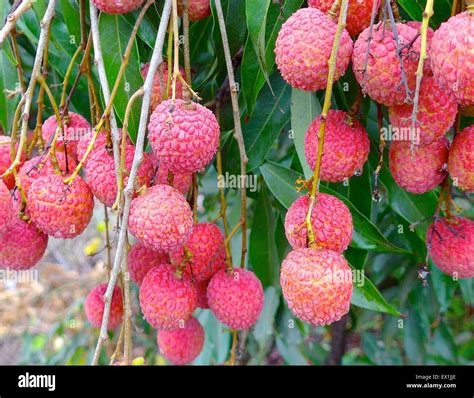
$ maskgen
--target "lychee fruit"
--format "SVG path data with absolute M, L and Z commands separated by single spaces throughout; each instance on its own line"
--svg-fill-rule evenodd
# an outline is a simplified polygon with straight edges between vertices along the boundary
M 339 320 L 349 311 L 352 293 L 352 274 L 351 269 L 342 255 L 331 250 L 303 248 L 290 252 L 282 263 L 280 281 L 283 294 L 289 307 L 296 317 L 315 326 L 321 326 L 328 325 Z
M 166 185 L 156 185 L 147 190 L 147 192 L 133 200 L 131 205 L 129 221 L 129 229 L 131 233 L 140 243 L 149 248 L 154 250 L 167 252 L 176 250 L 183 245 L 190 235 L 193 227 L 193 216 L 191 208 L 182 194 L 174 188 Z
M 190 21 L 198 21 L 206 18 L 211 15 L 210 0 L 188 0 L 188 13 Z M 184 0 L 178 0 L 178 11 L 181 16 L 184 11 Z
M 196 290 L 197 296 L 197 307 L 200 308 L 205 309 L 209 309 L 209 305 L 207 299 L 207 289 L 209 282 L 210 281 L 203 281 L 199 282 L 195 282 L 194 285 Z
M 153 151 L 161 163 L 170 170 L 177 173 L 192 173 L 202 170 L 212 159 L 217 151 L 219 143 L 220 129 L 215 116 L 210 110 L 197 103 L 187 103 L 182 100 L 173 101 L 169 100 L 161 103 L 152 114 L 148 127 L 149 131 L 148 137 Z
M 454 182 L 454 185 L 460 189 L 469 192 L 474 192 L 474 125 L 466 128 L 456 135 L 454 139 L 449 153 L 448 168 L 450 175 Z
M 225 260 L 224 237 L 219 227 L 212 223 L 207 222 L 195 225 L 190 236 L 186 242 L 185 246 L 170 254 L 171 262 L 178 267 L 184 264 L 184 273 L 189 277 L 199 282 L 208 280 L 219 270 L 225 269 L 226 265 Z
M 197 301 L 196 290 L 189 279 L 185 277 L 179 278 L 175 275 L 175 270 L 173 266 L 169 265 L 161 265 L 150 270 L 144 278 L 141 285 L 139 294 L 140 306 L 145 318 L 152 327 L 159 330 L 172 330 L 182 326 L 184 322 L 191 318 L 193 312 L 196 307 Z
M 209 307 L 218 320 L 230 328 L 236 330 L 241 330 L 250 328 L 256 323 L 262 310 L 264 301 L 264 294 L 262 285 L 260 281 L 253 272 L 240 268 L 235 268 L 232 273 L 225 270 L 218 271 L 210 280 L 207 290 L 207 296 Z
M 372 99 L 384 105 L 389 106 L 399 105 L 411 100 L 411 95 L 416 85 L 416 71 L 418 66 L 420 47 L 420 38 L 413 41 L 418 34 L 416 30 L 404 24 L 397 23 L 396 28 L 401 50 L 401 56 L 409 92 L 403 83 L 403 74 L 400 59 L 398 55 L 396 42 L 390 25 L 385 25 L 381 22 L 373 27 L 373 38 L 369 41 L 370 28 L 365 29 L 359 36 L 355 43 L 352 58 L 354 74 L 363 91 L 369 95 Z M 368 53 L 368 42 L 371 46 Z
M 328 62 L 330 57 L 337 28 L 337 24 L 317 8 L 302 8 L 294 13 L 282 26 L 277 38 L 275 49 L 276 63 L 282 76 L 292 87 L 308 91 L 314 91 L 324 89 L 327 85 L 327 81 L 329 69 Z M 353 44 L 348 32 L 344 30 L 342 34 L 336 64 L 335 81 L 339 79 L 346 71 L 350 62 Z
M 370 150 L 370 141 L 367 132 L 359 121 L 350 117 L 346 112 L 338 110 L 330 110 L 327 118 L 321 165 L 321 172 L 320 177 L 322 181 L 339 182 L 351 177 L 357 173 L 362 171 Z M 314 170 L 316 164 L 318 153 L 318 140 L 321 118 L 321 116 L 314 120 L 309 127 L 305 137 L 305 153 L 308 164 Z
M 80 176 L 76 176 L 72 183 L 68 185 L 64 184 L 62 175 L 48 174 L 37 179 L 33 182 L 28 192 L 28 206 L 31 217 L 35 224 L 45 233 L 56 238 L 73 238 L 81 234 L 85 229 L 89 223 L 92 217 L 94 203 L 93 196 L 88 186 Z
M 77 155 L 77 146 L 80 139 L 84 136 L 90 133 L 91 127 L 87 120 L 82 116 L 73 112 L 69 112 L 67 117 L 65 117 L 63 121 L 64 125 L 64 131 L 58 133 L 57 144 L 57 151 L 63 152 L 65 148 L 63 137 L 65 138 L 67 151 L 71 156 L 76 157 Z M 56 116 L 54 115 L 47 118 L 42 127 L 42 134 L 47 144 L 51 143 L 58 126 Z
M 420 88 L 418 108 L 415 125 L 416 132 L 412 130 L 412 134 L 417 140 L 417 144 L 424 145 L 432 143 L 445 134 L 454 124 L 458 110 L 456 100 L 452 94 L 441 88 L 434 78 L 428 76 L 423 78 Z M 412 120 L 413 104 L 403 104 L 394 106 L 389 108 L 390 123 L 395 127 L 399 129 L 412 129 Z
M 373 5 L 374 1 L 377 1 L 377 11 L 380 5 L 380 0 L 354 0 L 349 0 L 346 28 L 350 35 L 356 36 L 370 25 Z M 308 6 L 317 8 L 323 12 L 326 13 L 331 10 L 334 1 L 330 0 L 308 0 Z M 339 17 L 340 6 L 337 12 L 337 17 Z
M 115 203 L 117 196 L 117 179 L 115 171 L 114 155 L 105 148 L 101 148 L 96 150 L 90 156 L 85 167 L 86 178 L 89 186 L 95 197 L 102 203 L 109 207 Z M 143 153 L 143 158 L 136 175 L 135 186 L 137 188 L 150 186 L 154 173 L 154 169 L 150 158 L 147 153 Z M 125 158 L 123 174 L 123 186 L 125 187 L 128 182 L 128 176 L 132 167 L 135 151 L 135 146 L 128 144 L 125 149 Z
M 169 256 L 167 253 L 151 250 L 136 242 L 131 248 L 128 254 L 128 269 L 132 280 L 139 286 L 140 286 L 146 274 L 154 267 L 164 264 L 169 264 Z
M 0 233 L 2 233 L 6 228 L 9 220 L 12 215 L 13 211 L 12 197 L 10 192 L 1 179 L 0 181 Z
M 107 289 L 107 284 L 100 284 L 92 289 L 87 296 L 85 302 L 84 306 L 87 318 L 92 325 L 97 328 L 101 328 L 105 306 L 104 296 Z M 108 330 L 114 330 L 122 323 L 123 315 L 123 303 L 121 289 L 117 286 L 115 286 L 112 296 L 108 326 Z
M 110 14 L 123 14 L 131 12 L 140 7 L 144 0 L 92 0 L 95 6 L 101 11 Z
M 454 216 L 452 220 L 442 219 L 430 226 L 427 232 L 427 242 L 431 242 L 429 249 L 429 253 L 435 265 L 445 273 L 449 275 L 463 279 L 474 277 L 474 221 L 464 218 Z
M 316 243 L 318 247 L 336 251 L 341 253 L 346 250 L 351 241 L 352 237 L 353 226 L 351 213 L 345 204 L 335 196 L 319 193 L 317 197 L 317 201 L 312 211 L 311 220 Z M 300 196 L 292 205 L 287 212 L 285 220 L 285 230 L 287 238 L 293 248 L 297 249 L 306 247 L 307 231 L 305 221 L 309 208 L 310 200 L 309 196 Z
M 431 144 L 424 146 L 415 146 L 412 153 L 412 143 L 409 141 L 392 141 L 389 153 L 389 166 L 393 177 L 398 185 L 410 193 L 419 194 L 427 192 L 437 187 L 443 181 L 447 174 L 446 167 L 448 160 L 448 154 L 449 142 L 447 138 L 443 136 Z
M 0 234 L 0 268 L 6 268 L 14 270 L 26 270 L 31 268 L 37 264 L 43 256 L 46 250 L 48 242 L 48 236 L 41 232 L 33 223 L 25 221 L 19 218 L 14 214 L 11 214 L 7 224 Z
M 474 34 L 474 13 L 467 11 L 450 18 L 437 29 L 431 42 L 430 54 L 431 66 L 434 76 L 443 88 L 452 92 L 461 106 L 469 106 L 474 104 L 474 56 L 472 38 Z
M 164 99 L 163 92 L 166 92 L 166 88 L 168 84 L 168 62 L 163 62 L 159 67 L 154 77 L 152 93 L 151 100 L 151 109 L 154 110 Z M 175 99 L 183 99 L 183 89 L 181 81 L 177 78 L 176 85 L 176 90 Z M 145 79 L 149 69 L 149 63 L 143 65 L 141 69 L 141 73 L 144 79 Z M 172 87 L 170 82 L 167 99 L 172 97 Z M 185 72 L 183 68 L 180 68 L 180 72 L 182 76 L 185 76 Z
M 196 318 L 192 317 L 181 327 L 168 331 L 164 330 L 159 330 L 157 334 L 157 342 L 160 352 L 160 354 L 173 364 L 176 365 L 182 365 L 189 364 L 197 358 L 202 350 L 204 344 L 205 336 L 204 329 Z
M 193 179 L 192 173 L 173 173 L 172 186 L 185 195 L 187 193 L 192 185 L 192 177 Z M 155 184 L 164 184 L 166 185 L 170 183 L 168 179 L 169 175 L 169 169 L 163 165 L 160 165 L 157 170 L 155 177 Z
M 12 164 L 11 155 L 11 137 L 7 136 L 0 135 L 0 176 L 5 173 Z M 3 181 L 9 190 L 13 189 L 15 185 L 15 180 L 13 174 L 11 174 L 3 178 Z M 17 172 L 23 164 L 26 159 L 25 153 L 22 153 L 20 160 L 20 164 L 17 169 Z M 16 150 L 18 150 L 18 143 L 16 146 Z
M 430 50 L 431 42 L 434 36 L 434 30 L 428 26 L 427 31 L 427 58 L 425 61 L 424 67 L 424 71 L 423 75 L 426 76 L 433 76 L 430 63 Z M 414 29 L 419 33 L 421 34 L 421 30 L 422 22 L 418 21 L 408 21 L 407 20 L 406 25 Z

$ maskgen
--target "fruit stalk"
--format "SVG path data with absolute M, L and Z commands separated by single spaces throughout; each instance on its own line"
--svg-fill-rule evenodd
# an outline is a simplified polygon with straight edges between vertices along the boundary
M 10 32 L 15 28 L 17 20 L 27 11 L 32 7 L 33 0 L 23 0 L 16 9 L 7 16 L 5 24 L 0 32 L 0 47 L 2 46 L 4 41 Z

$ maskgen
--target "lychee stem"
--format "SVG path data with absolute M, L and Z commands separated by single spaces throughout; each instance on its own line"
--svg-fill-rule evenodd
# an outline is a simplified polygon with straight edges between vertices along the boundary
M 33 0 L 23 0 L 14 11 L 7 15 L 5 24 L 0 32 L 0 47 L 2 46 L 4 41 L 8 35 L 15 27 L 16 23 L 21 16 L 32 7 Z

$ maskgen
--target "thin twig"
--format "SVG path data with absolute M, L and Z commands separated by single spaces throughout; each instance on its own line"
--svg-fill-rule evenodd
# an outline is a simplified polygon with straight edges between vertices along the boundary
M 10 32 L 14 29 L 19 18 L 27 11 L 32 7 L 33 0 L 23 0 L 17 8 L 7 16 L 5 24 L 0 32 L 0 47 L 2 46 L 4 41 Z

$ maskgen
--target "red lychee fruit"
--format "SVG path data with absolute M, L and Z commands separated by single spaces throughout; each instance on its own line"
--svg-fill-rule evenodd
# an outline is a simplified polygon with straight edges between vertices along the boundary
M 474 34 L 474 13 L 467 11 L 450 18 L 437 29 L 431 42 L 430 54 L 431 68 L 436 79 L 444 89 L 452 92 L 461 106 L 469 106 L 474 104 L 474 56 L 472 38 Z
M 46 250 L 48 242 L 48 236 L 41 232 L 33 223 L 22 220 L 12 213 L 8 222 L 0 236 L 0 268 L 6 268 L 14 270 L 24 270 L 29 269 L 36 265 L 42 258 Z
M 257 321 L 262 310 L 264 301 L 264 294 L 262 285 L 260 281 L 253 272 L 240 268 L 235 268 L 231 274 L 226 270 L 218 271 L 210 280 L 207 290 L 207 296 L 209 307 L 218 320 L 230 328 L 237 330 L 247 329 L 253 326 Z
M 448 159 L 449 140 L 443 136 L 436 141 L 429 145 L 423 146 L 415 146 L 412 154 L 412 145 L 410 141 L 392 141 L 389 153 L 389 166 L 393 177 L 399 186 L 409 192 L 416 194 L 420 194 L 431 190 L 437 187 L 447 175 L 446 166 Z
M 152 115 L 148 126 L 150 143 L 153 151 L 161 163 L 170 170 L 177 173 L 192 173 L 202 170 L 212 159 L 217 151 L 219 143 L 220 129 L 215 116 L 210 110 L 199 104 L 195 103 L 186 104 L 183 100 L 172 101 L 168 100 L 161 103 L 155 110 Z
M 63 152 L 64 148 L 63 134 L 66 141 L 66 146 L 68 153 L 75 157 L 77 156 L 77 146 L 80 139 L 84 136 L 90 133 L 91 127 L 87 120 L 82 116 L 73 112 L 69 112 L 68 117 L 63 120 L 65 126 L 63 133 L 60 132 L 57 139 L 57 150 Z M 51 143 L 57 128 L 57 120 L 55 114 L 44 121 L 42 128 L 42 134 L 47 144 Z
M 110 14 L 124 14 L 133 11 L 141 6 L 144 0 L 92 0 L 95 6 L 101 11 Z
M 312 211 L 311 220 L 316 243 L 318 247 L 336 251 L 341 253 L 346 250 L 351 241 L 352 237 L 353 226 L 351 213 L 345 204 L 336 197 L 322 193 L 318 193 L 317 201 Z M 295 249 L 306 247 L 307 230 L 305 220 L 309 209 L 310 199 L 308 196 L 302 196 L 297 199 L 288 210 L 285 220 L 285 228 L 286 236 L 291 245 Z
M 192 173 L 173 173 L 173 181 L 172 186 L 185 195 L 188 192 L 192 184 Z M 155 184 L 163 184 L 168 185 L 169 169 L 164 166 L 165 165 L 160 165 L 157 170 L 155 177 Z
M 321 166 L 321 181 L 341 182 L 357 173 L 362 171 L 370 150 L 370 141 L 367 132 L 359 121 L 349 117 L 346 112 L 338 110 L 330 110 L 327 118 Z M 317 117 L 309 127 L 305 137 L 305 153 L 308 164 L 314 170 L 316 164 L 318 152 L 318 139 L 321 117 Z
M 168 252 L 176 250 L 183 245 L 190 235 L 193 227 L 193 216 L 191 208 L 182 194 L 174 188 L 166 185 L 157 185 L 152 187 L 144 194 L 133 200 L 131 205 L 129 221 L 129 229 L 131 233 L 140 243 L 149 248 L 154 250 Z
M 13 210 L 12 197 L 10 192 L 4 183 L 0 179 L 0 233 L 2 233 L 6 228 L 11 216 L 12 216 Z
M 411 133 L 419 133 L 419 141 L 417 141 L 421 145 L 426 145 L 435 141 L 445 134 L 454 124 L 458 110 L 458 106 L 454 97 L 451 93 L 442 89 L 433 77 L 424 77 L 421 84 L 419 97 L 417 119 L 415 124 L 416 132 Z M 395 127 L 399 129 L 412 129 L 412 120 L 413 104 L 403 104 L 394 106 L 389 108 L 390 123 Z
M 281 269 L 280 281 L 283 294 L 290 308 L 297 318 L 316 326 L 324 326 L 340 320 L 349 310 L 352 293 L 352 274 L 351 269 L 342 255 L 333 251 L 316 249 L 303 248 L 290 252 L 283 262 Z
M 373 5 L 374 1 L 377 1 L 377 11 L 380 5 L 380 0 L 353 0 L 349 0 L 348 13 L 347 15 L 346 28 L 350 35 L 356 36 L 370 25 Z M 308 0 L 308 6 L 317 8 L 326 14 L 331 8 L 334 2 L 331 0 Z M 337 12 L 337 18 L 339 15 L 340 7 Z
M 128 269 L 132 280 L 139 286 L 140 286 L 146 274 L 154 267 L 164 264 L 169 264 L 169 256 L 167 253 L 151 250 L 138 243 L 132 246 L 128 254 Z
M 196 318 L 192 317 L 185 323 L 183 327 L 179 327 L 170 331 L 162 330 L 158 331 L 157 336 L 157 342 L 160 352 L 160 354 L 173 364 L 176 365 L 184 365 L 193 362 L 199 355 L 203 348 L 205 337 L 204 329 Z
M 448 168 L 450 175 L 454 182 L 454 185 L 460 189 L 469 192 L 474 192 L 474 125 L 464 129 L 458 134 L 455 137 L 449 153 Z
M 115 170 L 114 156 L 105 148 L 101 148 L 94 151 L 90 156 L 85 167 L 85 171 L 88 184 L 95 197 L 102 203 L 111 208 L 115 202 L 117 197 L 117 182 Z M 143 159 L 137 172 L 135 183 L 135 187 L 139 188 L 144 186 L 149 187 L 154 173 L 154 169 L 150 158 L 147 153 L 143 153 Z M 130 144 L 125 147 L 125 158 L 123 176 L 123 186 L 125 187 L 128 182 L 128 176 L 132 167 L 136 147 Z
M 427 242 L 431 242 L 431 246 L 429 249 L 429 253 L 435 265 L 445 273 L 454 277 L 463 278 L 474 278 L 474 221 L 464 218 L 454 216 L 452 220 L 442 219 L 430 226 L 427 232 Z
M 283 78 L 294 88 L 310 91 L 323 90 L 327 85 L 327 79 L 329 70 L 328 63 L 331 53 L 337 27 L 336 23 L 321 11 L 315 8 L 304 8 L 295 12 L 282 26 L 277 38 L 275 49 L 276 63 Z M 344 29 L 341 39 L 336 65 L 335 81 L 339 79 L 346 71 L 350 62 L 353 44 L 348 32 Z
M 28 206 L 31 217 L 35 224 L 45 233 L 56 238 L 73 238 L 81 234 L 86 228 L 92 217 L 94 203 L 93 196 L 88 186 L 80 176 L 77 176 L 69 186 L 63 183 L 64 176 L 49 174 L 37 179 L 33 182 L 28 192 Z
M 373 37 L 370 43 L 370 50 L 368 55 L 368 48 L 370 28 L 365 29 L 360 35 L 355 43 L 352 58 L 354 74 L 363 91 L 367 93 L 372 99 L 387 106 L 392 106 L 405 103 L 411 98 L 402 81 L 403 74 L 399 56 L 398 57 L 396 41 L 390 26 L 379 23 L 373 27 Z M 418 34 L 417 30 L 397 22 L 396 27 L 400 44 L 402 49 L 401 56 L 403 60 L 403 66 L 409 90 L 414 91 L 416 83 L 416 71 L 418 66 L 420 47 L 420 39 L 413 41 Z
M 209 305 L 207 299 L 207 289 L 209 282 L 210 281 L 204 281 L 200 282 L 195 282 L 194 285 L 196 290 L 197 296 L 197 307 L 200 308 L 205 309 L 209 309 Z
M 144 278 L 140 287 L 139 298 L 141 308 L 145 318 L 152 327 L 159 330 L 173 330 L 183 325 L 192 315 L 197 303 L 196 290 L 188 278 L 178 278 L 175 274 L 175 270 L 173 266 L 169 265 L 161 265 L 150 270 Z
M 219 227 L 212 223 L 202 223 L 194 226 L 191 234 L 185 244 L 186 254 L 183 247 L 170 254 L 171 260 L 175 266 L 180 266 L 186 259 L 186 264 L 184 270 L 185 275 L 199 282 L 208 280 L 219 270 L 225 269 L 226 265 L 225 260 L 224 237 Z M 189 259 L 186 258 L 190 255 Z
M 6 172 L 12 163 L 11 156 L 11 137 L 7 136 L 0 135 L 0 176 Z M 13 189 L 15 185 L 15 180 L 13 174 L 11 174 L 3 178 L 3 181 L 9 190 Z M 17 172 L 23 164 L 26 159 L 26 154 L 22 152 L 20 165 L 17 167 Z M 18 151 L 18 143 L 16 147 Z
M 188 0 L 188 13 L 190 21 L 198 21 L 206 18 L 211 15 L 210 0 Z M 178 11 L 181 16 L 184 11 L 184 4 L 183 0 L 178 0 Z
M 168 83 L 168 62 L 163 62 L 159 67 L 154 77 L 152 93 L 151 100 L 151 109 L 153 110 L 164 100 L 162 92 L 166 92 L 166 88 Z M 176 99 L 183 99 L 183 89 L 181 81 L 177 78 L 176 85 Z M 141 73 L 144 79 L 145 79 L 149 69 L 149 63 L 143 65 L 141 69 Z M 172 87 L 170 82 L 167 99 L 172 97 Z M 180 68 L 181 75 L 185 77 L 185 72 L 183 68 Z
M 97 328 L 101 328 L 105 306 L 104 296 L 107 289 L 107 284 L 100 284 L 92 289 L 87 296 L 85 302 L 84 306 L 87 318 L 92 325 Z M 122 323 L 123 315 L 123 303 L 121 289 L 117 286 L 115 286 L 112 296 L 109 319 L 108 326 L 108 330 L 114 330 Z

